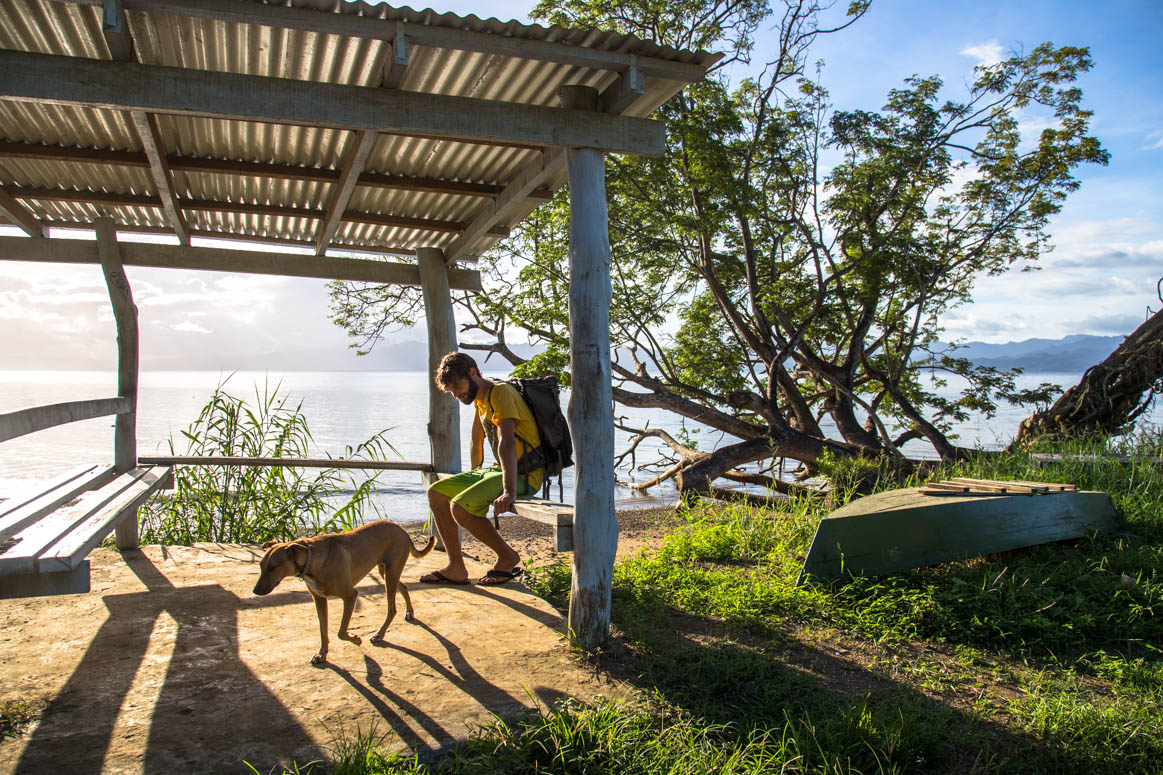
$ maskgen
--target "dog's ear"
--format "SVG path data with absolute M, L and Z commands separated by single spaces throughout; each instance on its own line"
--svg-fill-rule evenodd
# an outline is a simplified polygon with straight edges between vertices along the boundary
M 262 549 L 268 549 L 273 546 L 279 543 L 276 539 L 272 538 L 265 541 L 262 545 Z

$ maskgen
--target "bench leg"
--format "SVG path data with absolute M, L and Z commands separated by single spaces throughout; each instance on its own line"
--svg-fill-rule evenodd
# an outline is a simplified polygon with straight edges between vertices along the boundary
M 135 549 L 139 547 L 138 508 L 127 509 L 119 518 L 115 531 L 115 545 L 118 550 Z
M 9 574 L 0 575 L 0 598 L 12 598 L 84 593 L 90 592 L 90 563 L 86 559 L 76 568 L 70 571 Z
M 559 525 L 554 528 L 555 552 L 565 552 L 574 550 L 572 525 Z

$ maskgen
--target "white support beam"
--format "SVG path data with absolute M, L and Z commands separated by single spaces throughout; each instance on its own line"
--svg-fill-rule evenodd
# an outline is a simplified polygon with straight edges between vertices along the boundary
M 323 256 L 342 222 L 347 207 L 359 178 L 363 171 L 368 158 L 378 139 L 378 133 L 371 131 L 364 131 L 350 138 L 342 160 L 340 178 L 333 187 L 325 215 L 318 226 L 315 244 L 316 256 Z
M 444 355 L 457 349 L 456 327 L 448 278 L 449 272 L 443 252 L 439 249 L 421 248 L 418 252 L 418 261 L 422 282 L 425 317 L 427 325 L 428 365 L 429 417 L 427 429 L 430 442 L 432 465 L 437 472 L 458 473 L 461 469 L 459 406 L 454 397 L 437 387 L 433 379 L 436 369 Z
M 610 256 L 604 158 L 599 151 L 571 148 L 566 151 L 570 198 L 569 288 L 570 368 L 574 383 L 567 413 L 575 447 L 576 471 L 573 571 L 568 626 L 576 646 L 592 652 L 607 640 L 611 613 L 612 575 L 618 540 L 618 526 L 614 503 L 614 425 L 612 398 L 609 319 L 611 299 Z M 560 90 L 563 103 L 575 108 L 598 108 L 598 93 L 592 88 L 571 85 Z
M 541 154 L 516 172 L 503 192 L 479 211 L 452 244 L 445 249 L 445 257 L 449 263 L 474 257 L 473 248 L 479 239 L 490 235 L 497 225 L 523 205 L 527 206 L 529 195 L 565 166 L 565 155 L 562 151 L 554 149 Z
M 199 70 L 0 50 L 0 98 L 94 107 L 99 109 L 142 111 L 440 137 L 587 148 L 630 154 L 661 155 L 665 149 L 664 125 L 660 121 L 590 112 L 478 99 Z
M 122 0 L 103 0 L 102 32 L 110 52 L 111 58 L 120 61 L 134 61 L 134 45 L 125 16 Z
M 119 247 L 124 265 L 164 268 L 244 273 L 422 286 L 418 266 L 394 262 L 211 248 L 121 242 Z M 92 241 L 65 239 L 32 239 L 21 237 L 0 237 L 0 260 L 29 261 L 33 262 L 99 264 L 97 245 Z M 449 282 L 451 289 L 482 291 L 480 274 L 477 270 L 449 269 Z
M 124 7 L 129 10 L 177 15 L 387 41 L 393 40 L 398 29 L 417 45 L 552 62 L 586 68 L 614 70 L 623 72 L 631 66 L 631 55 L 623 52 L 599 50 L 577 45 L 429 25 L 416 25 L 346 13 L 339 13 L 236 0 L 123 0 Z M 703 64 L 687 63 L 651 57 L 639 57 L 639 65 L 647 76 L 686 83 L 697 82 L 704 77 L 706 69 L 722 56 L 715 56 Z M 99 4 L 102 0 L 64 0 L 81 4 Z
M 26 206 L 4 191 L 0 189 L 0 215 L 19 227 L 27 234 L 32 237 L 46 237 L 45 229 L 43 225 L 32 212 Z
M 139 336 L 138 313 L 124 269 L 113 220 L 105 217 L 95 220 L 98 256 L 106 282 L 113 310 L 117 336 L 119 397 L 130 402 L 130 411 L 117 414 L 115 421 L 114 469 L 121 474 L 137 467 L 136 415 L 139 374 Z M 139 541 L 137 511 L 135 507 L 117 524 L 115 542 L 118 549 L 137 548 Z
M 406 34 L 403 30 L 405 24 L 397 22 L 395 38 L 392 43 L 388 58 L 385 64 L 381 88 L 398 89 L 406 73 L 409 62 L 408 39 Z
M 177 195 L 173 185 L 173 177 L 166 158 L 155 118 L 144 111 L 134 110 L 131 115 L 146 154 L 150 162 L 150 172 L 168 222 L 181 243 L 188 246 L 190 242 L 190 233 L 182 211 L 179 206 Z

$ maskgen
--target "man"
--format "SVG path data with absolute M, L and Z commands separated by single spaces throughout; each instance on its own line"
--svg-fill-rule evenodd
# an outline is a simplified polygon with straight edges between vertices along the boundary
M 511 510 L 516 496 L 537 493 L 543 479 L 543 473 L 539 468 L 523 475 L 518 473 L 521 457 L 540 446 L 540 436 L 530 408 L 512 385 L 490 381 L 483 377 L 475 361 L 467 353 L 453 352 L 443 357 L 434 376 L 436 385 L 462 402 L 475 408 L 471 436 L 470 462 L 473 470 L 434 482 L 427 490 L 429 505 L 448 558 L 447 566 L 420 577 L 422 583 L 469 584 L 457 529 L 458 523 L 498 555 L 495 565 L 476 583 L 486 585 L 502 584 L 521 575 L 520 556 L 503 539 L 488 518 L 488 510 L 491 505 L 497 515 Z M 484 442 L 487 437 L 496 462 L 491 468 L 483 468 Z

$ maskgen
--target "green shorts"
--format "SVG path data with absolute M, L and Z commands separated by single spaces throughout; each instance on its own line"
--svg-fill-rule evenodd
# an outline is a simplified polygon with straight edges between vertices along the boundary
M 428 489 L 450 497 L 451 502 L 458 505 L 470 514 L 481 517 L 487 517 L 492 503 L 503 492 L 503 474 L 499 468 L 483 468 L 441 479 L 430 485 Z M 530 487 L 525 477 L 517 476 L 517 496 L 536 494 L 536 489 Z

